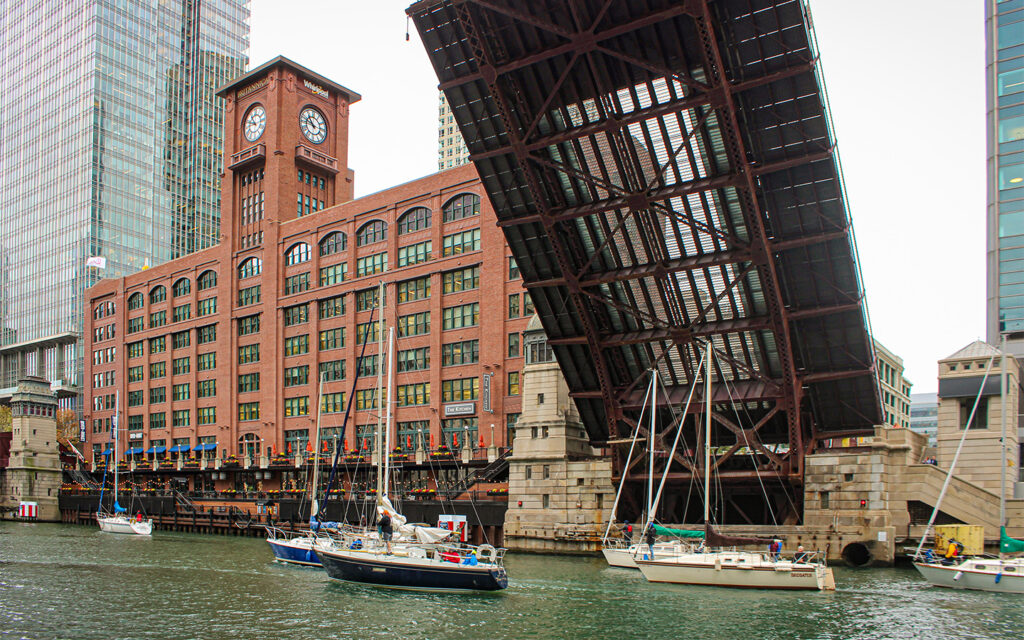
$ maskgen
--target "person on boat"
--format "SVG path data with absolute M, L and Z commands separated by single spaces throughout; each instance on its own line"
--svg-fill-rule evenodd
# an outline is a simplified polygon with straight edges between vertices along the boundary
M 386 554 L 390 555 L 392 552 L 391 542 L 393 534 L 393 531 L 391 519 L 385 511 L 378 521 L 378 530 L 382 540 L 385 542 Z
M 136 517 L 136 522 L 142 522 L 142 516 L 141 511 L 138 511 Z
M 802 545 L 798 545 L 797 551 L 794 557 L 794 563 L 805 563 L 808 559 L 808 555 Z
M 962 548 L 962 544 L 951 538 L 945 554 L 946 564 L 953 564 L 958 556 L 960 555 Z
M 650 523 L 645 533 L 645 541 L 648 546 L 650 553 L 650 559 L 653 560 L 655 559 L 654 552 L 654 545 L 656 538 L 656 534 L 653 523 Z
M 780 539 L 774 539 L 769 545 L 769 556 L 772 561 L 776 561 L 780 559 L 782 548 L 782 544 Z
M 632 524 L 625 520 L 624 525 L 624 534 L 628 544 L 632 544 L 633 538 L 633 529 Z

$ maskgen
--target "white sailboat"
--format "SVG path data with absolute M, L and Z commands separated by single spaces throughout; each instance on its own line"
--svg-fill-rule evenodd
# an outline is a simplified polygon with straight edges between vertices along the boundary
M 1024 557 L 1005 557 L 1006 553 L 1024 553 L 1024 541 L 1013 539 L 1006 534 L 1006 483 L 1005 479 L 1006 461 L 1006 421 L 1007 411 L 1006 392 L 1007 380 L 1005 335 L 1001 345 L 1001 444 L 1001 468 L 1003 474 L 1000 495 L 1000 552 L 998 557 L 965 557 L 948 560 L 934 555 L 930 550 L 922 552 L 926 537 L 933 526 L 970 428 L 965 428 L 944 483 L 914 557 L 914 567 L 932 585 L 950 588 L 1024 594 Z M 967 424 L 972 423 L 995 357 L 994 353 L 990 359 Z
M 635 562 L 647 580 L 651 582 L 746 588 L 801 590 L 834 590 L 835 586 L 832 570 L 813 553 L 805 553 L 798 559 L 791 560 L 770 556 L 764 553 L 723 548 L 711 551 L 712 547 L 767 542 L 754 538 L 735 538 L 718 534 L 711 525 L 710 512 L 711 383 L 713 350 L 712 343 L 708 340 L 704 363 L 705 379 L 704 498 L 705 544 L 708 550 L 700 548 L 668 558 L 650 559 L 636 558 Z
M 119 484 L 118 463 L 119 441 L 118 427 L 119 415 L 119 391 L 115 401 L 115 412 L 112 422 L 112 434 L 114 442 L 112 461 L 114 468 L 114 481 L 113 488 L 114 494 L 113 513 L 106 513 L 103 509 L 103 490 L 101 489 L 100 499 L 97 514 L 97 521 L 101 531 L 113 533 L 149 536 L 152 532 L 152 519 L 138 519 L 126 515 L 127 510 L 119 505 L 118 498 Z M 111 465 L 108 461 L 107 469 Z

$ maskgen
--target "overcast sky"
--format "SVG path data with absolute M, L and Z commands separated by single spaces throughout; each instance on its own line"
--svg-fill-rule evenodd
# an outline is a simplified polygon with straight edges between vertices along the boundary
M 810 0 L 859 253 L 874 336 L 904 360 L 916 393 L 936 390 L 936 361 L 984 335 L 985 293 L 984 3 L 959 0 Z M 349 163 L 355 172 L 358 197 L 437 171 L 437 80 L 413 27 L 406 42 L 405 1 L 309 0 L 252 0 L 251 65 L 255 66 L 282 54 L 364 96 L 353 108 Z

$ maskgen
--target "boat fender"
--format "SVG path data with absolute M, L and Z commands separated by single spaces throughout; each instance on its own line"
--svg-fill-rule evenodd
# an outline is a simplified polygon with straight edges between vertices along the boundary
M 958 571 L 953 577 L 954 581 L 959 581 L 963 574 L 963 572 L 962 571 Z
M 996 584 L 1000 583 L 1002 575 L 1002 574 L 1001 570 L 1000 572 L 996 574 L 995 578 L 995 582 Z
M 722 562 L 720 558 L 715 560 L 715 564 L 714 567 L 716 571 L 721 571 L 722 569 Z

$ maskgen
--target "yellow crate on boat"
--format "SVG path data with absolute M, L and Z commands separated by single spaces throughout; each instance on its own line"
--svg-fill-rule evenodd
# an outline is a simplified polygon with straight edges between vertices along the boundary
M 955 539 L 964 545 L 964 555 L 981 555 L 984 551 L 984 527 L 979 525 L 937 525 L 935 529 L 936 550 L 944 556 L 950 539 Z

